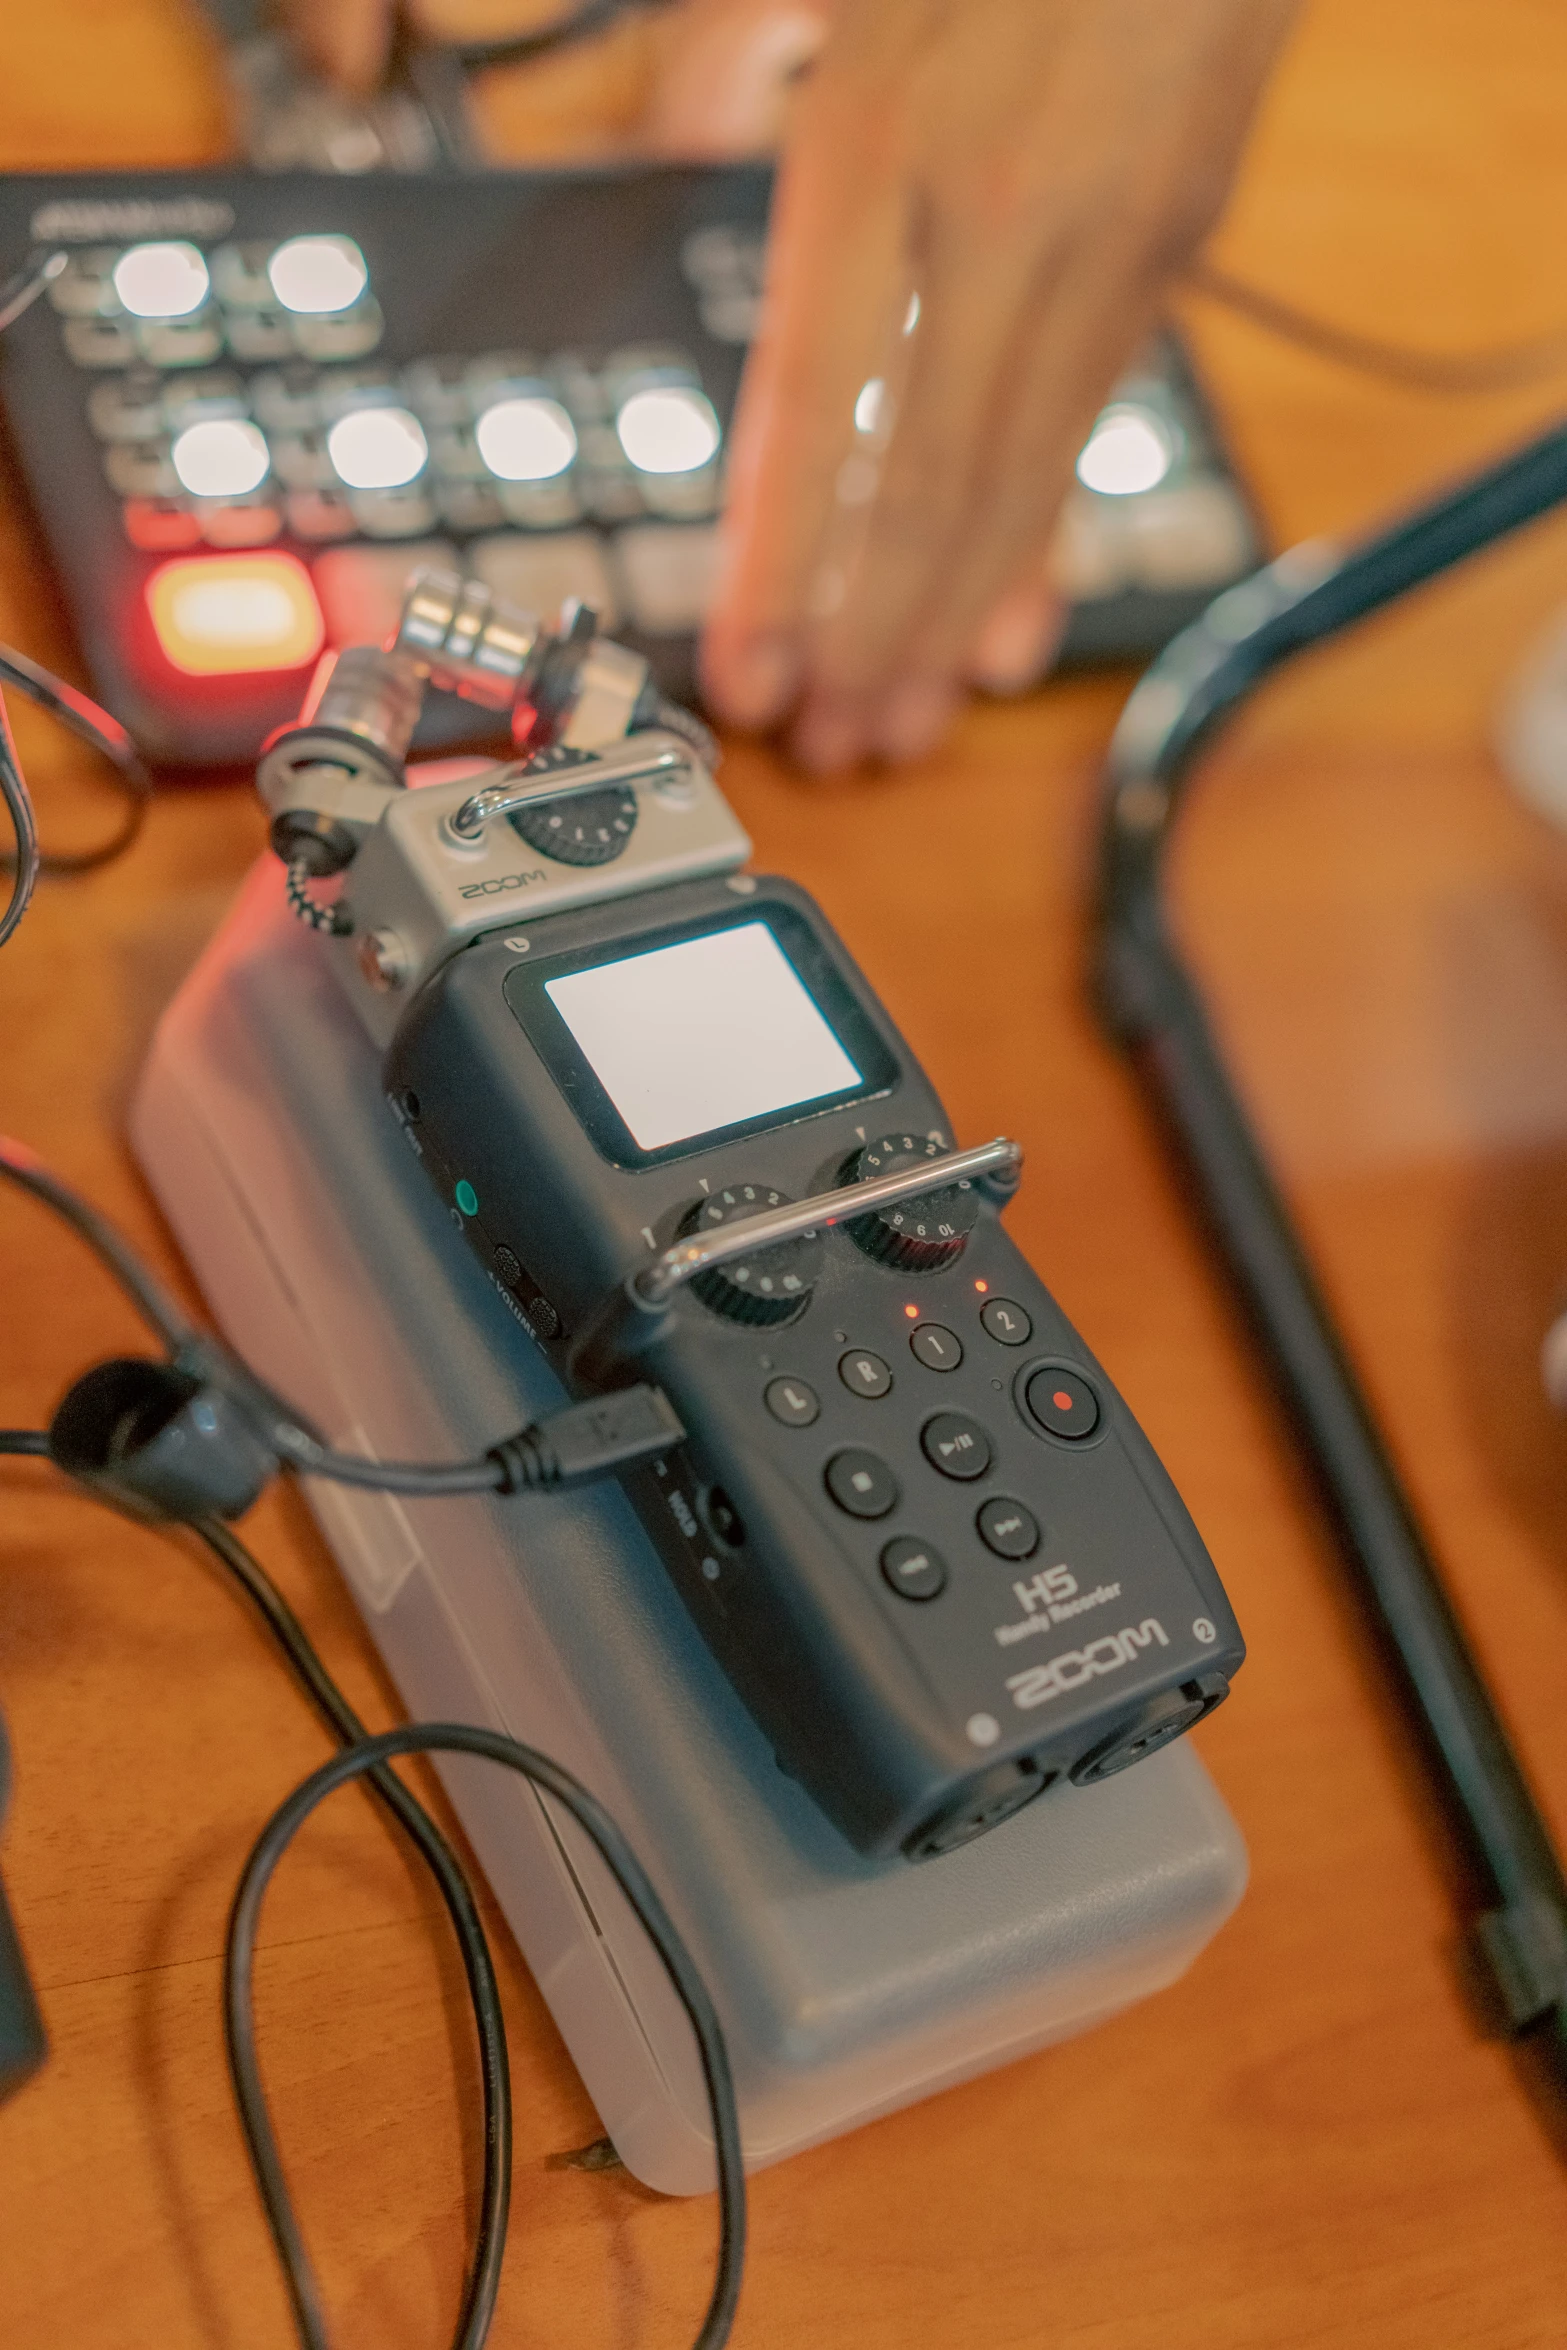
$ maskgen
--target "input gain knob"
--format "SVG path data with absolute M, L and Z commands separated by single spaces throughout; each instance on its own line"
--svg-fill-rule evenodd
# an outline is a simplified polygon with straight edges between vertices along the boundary
M 586 868 L 614 861 L 623 852 L 636 826 L 639 806 L 633 789 L 611 786 L 599 791 L 583 791 L 554 800 L 544 800 L 512 811 L 508 819 L 514 830 L 533 848 L 562 864 Z
M 846 1228 L 866 1254 L 895 1269 L 916 1272 L 935 1272 L 955 1260 L 961 1254 L 978 1218 L 978 1202 L 968 1180 L 901 1199 L 850 1222 Z M 942 1145 L 930 1138 L 904 1133 L 884 1136 L 861 1150 L 853 1164 L 852 1180 L 862 1182 L 913 1169 L 924 1161 L 938 1161 L 947 1155 Z
M 756 1326 L 790 1321 L 804 1309 L 820 1269 L 822 1245 L 818 1235 L 808 1234 L 736 1258 L 695 1275 L 689 1286 L 710 1310 L 737 1324 Z M 791 1203 L 787 1194 L 763 1185 L 733 1184 L 705 1198 L 682 1220 L 682 1234 L 702 1235 Z

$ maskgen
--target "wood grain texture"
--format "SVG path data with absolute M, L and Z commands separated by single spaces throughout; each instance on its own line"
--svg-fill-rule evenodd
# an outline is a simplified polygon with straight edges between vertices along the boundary
M 1183 1984 L 1098 2032 L 797 2159 L 759 2178 L 739 2350 L 983 2350 L 1557 2350 L 1567 2339 L 1567 2180 L 1503 2050 L 1476 2035 L 1455 1982 L 1445 1858 L 1304 1478 L 1127 1077 L 1082 1004 L 1083 901 L 1096 764 L 1126 681 L 1101 678 L 971 714 L 943 756 L 913 773 L 809 787 L 759 749 L 735 746 L 725 778 L 760 856 L 818 893 L 944 1088 L 960 1135 L 1019 1132 L 1030 1159 L 1013 1229 L 1140 1412 L 1212 1546 L 1252 1645 L 1236 1695 L 1198 1738 L 1252 1846 L 1254 1882 L 1237 1916 Z M 1179 849 L 1180 916 L 1265 1129 L 1558 1831 L 1567 1837 L 1567 1436 L 1539 1400 L 1533 1351 L 1567 1281 L 1567 851 L 1509 800 L 1486 750 L 1493 701 L 1526 638 L 1567 591 L 1567 524 L 1550 523 L 1282 680 L 1215 756 Z M 250 1837 L 325 1743 L 242 1611 L 200 1560 L 12 1463 L 0 1468 L 0 1694 L 20 1763 L 3 1858 L 55 2041 L 48 2072 L 0 2116 L 0 2340 L 27 2350 L 280 2350 L 291 2337 L 229 2107 L 216 1999 L 224 1908 Z M 1561 315 L 1567 22 L 1553 4 L 1319 0 L 1285 59 L 1217 249 L 1227 263 L 1347 324 L 1443 349 L 1538 332 Z M 429 1900 L 362 1797 L 345 1795 L 305 1836 L 268 1902 L 260 1983 L 268 2081 L 343 2350 L 418 2350 L 447 2338 L 473 2191 L 472 2069 L 456 1968 Z M 46 887 L 0 966 L 0 1118 L 99 1198 L 174 1281 L 184 1277 L 122 1143 L 124 1105 L 153 1022 L 262 840 L 243 792 L 166 796 L 135 853 L 104 875 Z M 598 2127 L 524 1969 L 500 1941 L 520 2117 L 514 2230 L 496 2344 L 681 2345 L 707 2291 L 713 2212 L 557 2163 Z M 1464 402 L 1394 394 L 1190 304 L 1201 354 L 1276 540 L 1357 526 L 1553 413 L 1567 386 Z M 177 0 L 60 0 L 7 22 L 0 161 L 12 166 L 200 159 L 224 136 L 210 45 Z M 125 1308 L 38 1210 L 0 1197 L 0 1421 L 37 1423 L 84 1363 L 136 1340 Z M 384 1722 L 396 1706 L 303 1509 L 274 1494 L 247 1528 L 362 1710 Z M 0 484 L 0 633 L 50 660 L 71 657 L 14 485 Z M 111 812 L 87 761 L 18 712 L 46 835 L 81 840 Z

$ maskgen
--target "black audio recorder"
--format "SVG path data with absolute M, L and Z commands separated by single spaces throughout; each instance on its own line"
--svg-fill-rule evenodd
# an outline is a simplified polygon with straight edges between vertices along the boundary
M 1081 1785 L 1128 1766 L 1184 1731 L 1224 1698 L 1245 1647 L 1218 1575 L 1178 1495 L 1120 1396 L 1001 1226 L 1021 1154 L 1007 1141 L 957 1152 L 937 1093 L 817 906 L 787 881 L 730 874 L 555 914 L 482 936 L 438 969 L 404 1014 L 386 1066 L 392 1107 L 465 1238 L 575 1391 L 587 1395 L 648 1378 L 663 1386 L 691 1435 L 681 1451 L 626 1485 L 699 1629 L 789 1771 L 861 1852 L 924 1858 L 968 1841 L 1064 1776 Z

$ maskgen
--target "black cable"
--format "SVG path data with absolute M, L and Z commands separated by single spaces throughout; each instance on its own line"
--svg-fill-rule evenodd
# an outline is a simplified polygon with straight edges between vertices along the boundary
M 16 1183 L 58 1214 L 95 1253 L 170 1352 L 162 1392 L 171 1412 L 206 1385 L 231 1395 L 255 1437 L 292 1470 L 356 1487 L 405 1495 L 439 1497 L 491 1491 L 506 1495 L 594 1482 L 673 1449 L 685 1433 L 660 1391 L 640 1385 L 561 1409 L 531 1427 L 510 1434 L 474 1460 L 430 1463 L 381 1461 L 341 1452 L 325 1443 L 301 1415 L 237 1358 L 195 1328 L 106 1218 L 25 1146 L 0 1134 L 0 1179 Z M 79 1475 L 86 1462 L 75 1455 L 61 1464 Z M 215 1506 L 210 1492 L 201 1503 L 203 1511 Z
M 251 1853 L 231 1911 L 225 1958 L 225 2013 L 230 2069 L 273 2233 L 288 2270 L 304 2350 L 327 2350 L 313 2277 L 291 2208 L 257 2066 L 252 1991 L 254 1953 L 261 1906 L 270 1878 L 292 1838 L 317 1805 L 335 1789 L 403 1754 L 449 1752 L 479 1755 L 516 1771 L 564 1805 L 597 1848 L 651 1939 L 696 2036 L 714 2129 L 720 2220 L 715 2283 L 694 2350 L 719 2350 L 729 2337 L 743 2268 L 746 2217 L 744 2171 L 734 2090 L 722 2031 L 704 1984 L 658 1895 L 610 1815 L 578 1780 L 541 1752 L 497 1732 L 462 1724 L 434 1724 L 395 1729 L 342 1752 L 319 1768 L 280 1806 Z
M 197 1341 L 198 1333 L 165 1290 L 104 1216 L 25 1145 L 0 1134 L 0 1176 L 28 1192 L 61 1217 L 98 1258 L 157 1335 L 173 1353 Z
M 0 947 L 9 940 L 25 914 L 41 867 L 31 798 L 16 754 L 3 699 L 0 695 L 0 798 L 4 801 L 14 834 L 13 879 L 9 900 L 0 916 Z
M 478 2223 L 464 2287 L 456 2342 L 459 2350 L 479 2350 L 489 2331 L 498 2294 L 509 2216 L 513 2131 L 508 2049 L 493 1956 L 464 1866 L 430 1813 L 388 1766 L 382 1765 L 367 1773 L 371 1789 L 412 1841 L 435 1881 L 453 1924 L 467 1979 L 479 2051 L 482 2091 L 483 2169 Z M 189 1526 L 251 1603 L 310 1702 L 343 1748 L 356 1748 L 370 1735 L 269 1574 L 245 1544 L 215 1517 Z M 50 1457 L 46 1431 L 0 1430 L 0 1453 Z M 251 2135 L 251 2114 L 241 2103 L 239 2120 L 264 2199 L 264 2151 Z M 300 2274 L 293 2259 L 294 2244 L 276 2239 L 297 2311 L 300 2305 Z M 306 2343 L 320 2337 L 320 2311 L 314 2309 L 315 2337 L 300 2327 Z
M 434 1877 L 453 1923 L 467 1978 L 479 2048 L 483 2093 L 483 2172 L 478 2220 L 455 2339 L 457 2350 L 478 2350 L 488 2334 L 498 2293 L 508 2224 L 512 2155 L 512 2101 L 505 2027 L 491 1951 L 464 1866 L 430 1813 L 384 1763 L 367 1772 L 371 1788 L 409 1836 Z M 333 1734 L 349 1749 L 357 1749 L 368 1737 L 367 1730 L 332 1677 L 278 1588 L 248 1548 L 219 1520 L 196 1520 L 190 1529 L 210 1550 L 251 1601 L 300 1684 Z M 280 2234 L 265 2167 L 266 2147 L 253 2135 L 251 2111 L 241 2099 L 239 2110 L 248 2150 L 289 2284 L 303 2343 L 325 2340 L 308 2264 L 296 2261 L 300 2240 L 289 2213 L 290 2237 Z
M 1187 289 L 1226 308 L 1276 336 L 1334 362 L 1405 388 L 1445 395 L 1486 394 L 1526 386 L 1567 373 L 1567 328 L 1558 328 L 1516 343 L 1466 351 L 1434 352 L 1391 343 L 1319 318 L 1277 295 L 1200 258 L 1186 265 L 1181 280 Z
M 612 29 L 619 20 L 652 13 L 671 4 L 671 0 L 584 0 L 584 4 L 543 26 L 516 35 L 451 43 L 450 52 L 465 71 L 472 72 L 494 67 L 527 62 Z
M 37 851 L 39 873 L 67 877 L 101 868 L 125 852 L 137 838 L 144 824 L 153 782 L 127 731 L 91 698 L 15 648 L 0 644 L 0 682 L 18 690 L 109 761 L 127 797 L 120 827 L 104 842 L 87 850 L 72 852 Z
M 1435 1559 L 1210 1028 L 1199 994 L 1167 927 L 1161 895 L 1166 846 L 1197 755 L 1268 672 L 1567 499 L 1567 426 L 1557 426 L 1348 554 L 1302 548 L 1225 593 L 1161 655 L 1131 695 L 1111 746 L 1102 827 L 1095 980 L 1101 1017 L 1133 1056 L 1139 1073 L 1173 1131 L 1335 1517 L 1345 1557 L 1399 1672 L 1430 1771 L 1481 1889 L 1474 1950 L 1510 2032 L 1532 2035 L 1567 2092 L 1567 1884 L 1547 1827 L 1443 1586 Z

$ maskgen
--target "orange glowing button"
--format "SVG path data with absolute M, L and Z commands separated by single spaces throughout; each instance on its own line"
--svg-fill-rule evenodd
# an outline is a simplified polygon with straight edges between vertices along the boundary
M 247 552 L 196 557 L 164 563 L 147 581 L 147 600 L 160 648 L 174 667 L 191 676 L 235 675 L 300 667 L 316 658 L 325 638 L 322 616 L 310 575 L 296 557 L 282 552 Z

